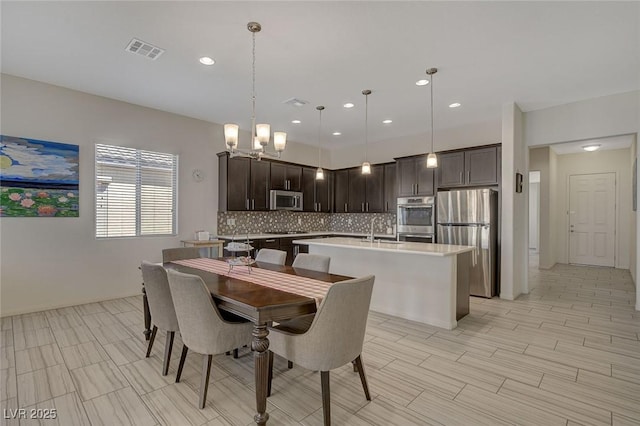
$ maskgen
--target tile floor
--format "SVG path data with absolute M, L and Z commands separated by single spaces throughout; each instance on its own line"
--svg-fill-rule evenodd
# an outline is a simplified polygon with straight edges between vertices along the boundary
M 640 314 L 633 309 L 635 293 L 628 271 L 560 265 L 549 271 L 537 271 L 534 259 L 530 273 L 531 293 L 513 302 L 472 298 L 470 315 L 461 320 L 456 330 L 448 331 L 371 312 L 363 355 L 373 400 L 366 402 L 356 373 L 348 366 L 332 371 L 332 415 L 336 425 L 577 425 L 640 425 Z M 37 420 L 8 420 L 9 409 L 57 409 L 57 420 L 41 420 L 45 425 L 253 425 L 254 404 L 252 356 L 246 349 L 237 360 L 222 355 L 215 358 L 206 409 L 196 409 L 201 357 L 190 352 L 180 385 L 173 382 L 182 343 L 176 341 L 169 377 L 160 376 L 164 335 L 158 335 L 151 359 L 144 359 L 145 343 L 142 333 L 141 297 L 132 297 L 1 319 L 0 365 L 2 424 L 38 424 Z M 267 403 L 272 425 L 321 425 L 322 419 L 319 374 L 296 367 L 288 371 L 284 360 L 276 358 L 272 396 Z

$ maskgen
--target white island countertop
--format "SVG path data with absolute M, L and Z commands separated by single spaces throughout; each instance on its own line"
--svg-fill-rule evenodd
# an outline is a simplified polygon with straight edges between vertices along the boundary
M 393 242 L 377 241 L 371 242 L 356 238 L 333 237 L 331 238 L 326 238 L 294 240 L 293 244 L 310 245 L 358 249 L 380 251 L 396 253 L 405 253 L 418 254 L 432 256 L 451 256 L 475 250 L 473 246 L 465 246 L 425 243 L 405 242 Z

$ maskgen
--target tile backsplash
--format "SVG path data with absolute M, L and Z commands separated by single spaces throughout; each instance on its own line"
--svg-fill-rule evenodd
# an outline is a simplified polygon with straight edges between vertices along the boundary
M 324 231 L 366 233 L 370 232 L 371 222 L 374 218 L 374 233 L 379 234 L 385 234 L 390 227 L 393 231 L 397 215 L 385 213 L 313 213 L 282 211 L 258 211 L 244 212 L 230 211 L 224 212 L 220 211 L 217 215 L 217 231 L 218 235 L 244 234 L 248 233 L 253 234 L 269 231 Z M 235 221 L 235 225 L 230 224 Z

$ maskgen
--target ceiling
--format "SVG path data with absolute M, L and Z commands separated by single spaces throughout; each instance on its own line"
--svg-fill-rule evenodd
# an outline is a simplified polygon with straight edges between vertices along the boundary
M 580 153 L 590 153 L 583 149 L 584 146 L 591 145 L 600 145 L 597 151 L 591 151 L 593 152 L 611 150 L 625 149 L 630 148 L 634 140 L 634 135 L 622 135 L 620 136 L 576 141 L 550 145 L 551 149 L 557 154 L 560 155 Z
M 270 123 L 273 130 L 287 130 L 289 140 L 335 148 L 365 142 L 365 118 L 363 89 L 370 89 L 368 142 L 429 133 L 429 86 L 416 86 L 428 67 L 438 67 L 433 86 L 435 130 L 500 120 L 502 104 L 514 101 L 525 111 L 640 89 L 640 2 L 331 2 L 327 1 L 305 2 L 185 2 L 1 1 L 2 72 L 212 122 L 234 122 L 249 130 L 251 110 L 251 34 L 245 27 L 250 20 L 263 24 L 256 38 L 257 121 Z M 134 37 L 167 50 L 155 61 L 124 51 Z M 324 104 L 322 137 L 318 136 L 318 114 L 314 106 Z M 310 102 L 299 108 L 282 103 L 293 96 Z M 206 55 L 217 60 L 210 68 L 200 64 L 197 58 Z M 342 104 L 350 101 L 357 105 L 351 109 L 342 108 Z M 463 105 L 453 110 L 447 106 L 455 101 Z M 343 133 L 338 138 L 330 134 L 335 131 Z M 393 123 L 381 124 L 388 117 Z

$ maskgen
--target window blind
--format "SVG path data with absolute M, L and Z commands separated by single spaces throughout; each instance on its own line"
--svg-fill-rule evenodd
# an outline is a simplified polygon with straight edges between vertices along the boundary
M 178 157 L 175 155 L 110 145 L 96 144 L 96 238 L 125 237 L 159 235 L 176 235 L 177 175 Z

